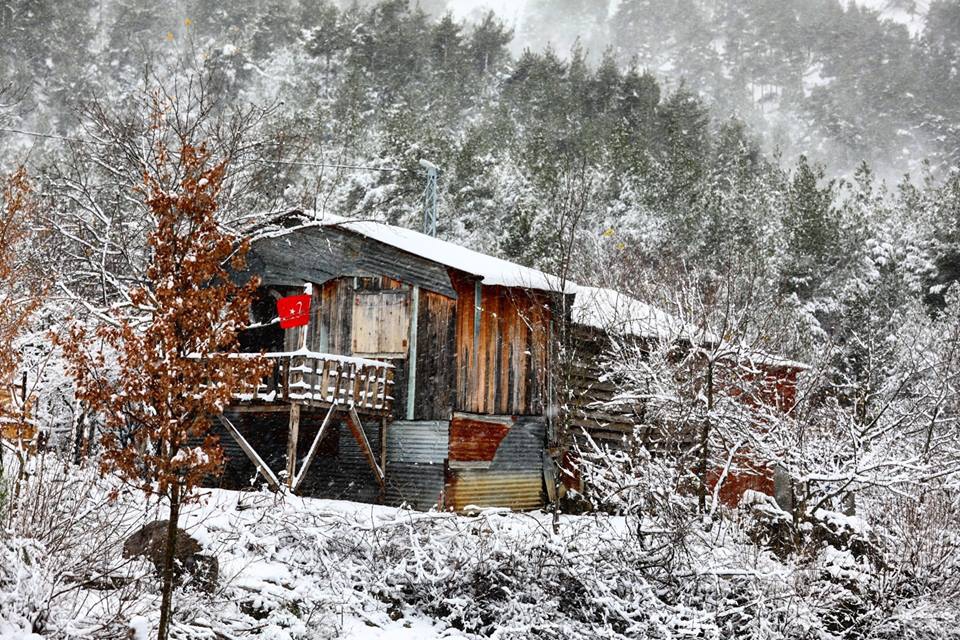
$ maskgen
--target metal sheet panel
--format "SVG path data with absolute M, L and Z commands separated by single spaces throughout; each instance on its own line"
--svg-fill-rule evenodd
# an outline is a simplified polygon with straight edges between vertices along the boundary
M 446 503 L 457 511 L 470 511 L 474 507 L 502 507 L 520 510 L 534 509 L 544 505 L 542 471 L 528 472 L 493 472 L 489 470 L 457 470 L 447 488 Z
M 448 436 L 449 424 L 445 421 L 398 421 L 390 424 L 387 429 L 387 463 L 400 463 L 443 464 L 447 456 Z
M 532 509 L 544 505 L 543 476 L 543 452 L 545 444 L 545 420 L 541 418 L 510 418 L 503 416 L 490 416 L 491 420 L 502 426 L 506 417 L 513 423 L 497 447 L 492 460 L 486 468 L 480 468 L 468 461 L 451 461 L 446 484 L 446 505 L 458 511 L 467 510 L 471 507 L 507 507 L 515 509 Z M 451 450 L 473 450 L 466 442 L 451 442 Z M 454 433 L 459 440 L 468 440 L 471 436 L 469 430 L 461 429 Z M 472 421 L 483 420 L 482 416 L 473 416 L 463 423 L 469 425 Z
M 428 509 L 441 501 L 444 488 L 445 466 L 448 442 L 448 423 L 444 421 L 397 421 L 387 427 L 386 498 L 387 504 L 397 505 L 405 503 L 417 509 Z

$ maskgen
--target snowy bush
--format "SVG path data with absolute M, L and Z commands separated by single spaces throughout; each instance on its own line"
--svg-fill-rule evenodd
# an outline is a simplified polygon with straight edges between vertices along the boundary
M 933 494 L 907 518 L 855 518 L 824 510 L 800 528 L 806 542 L 787 554 L 777 554 L 751 534 L 765 508 L 769 517 L 791 517 L 761 498 L 739 511 L 720 511 L 706 524 L 697 513 L 695 497 L 671 490 L 674 473 L 649 456 L 640 455 L 617 466 L 593 467 L 587 455 L 581 465 L 596 480 L 608 475 L 590 497 L 611 511 L 562 517 L 556 534 L 549 514 L 486 510 L 473 517 L 295 497 L 285 494 L 212 491 L 184 513 L 183 527 L 221 564 L 221 585 L 211 595 L 187 588 L 178 592 L 172 634 L 178 638 L 366 638 L 371 637 L 558 638 L 912 638 L 957 637 L 958 505 Z M 160 589 L 150 564 L 122 558 L 121 543 L 143 523 L 165 515 L 132 493 L 109 497 L 119 484 L 88 469 L 66 466 L 52 456 L 34 458 L 15 502 L 4 507 L 0 543 L 0 634 L 4 637 L 122 637 L 156 628 Z M 865 553 L 858 545 L 866 539 L 877 552 Z M 865 504 L 874 514 L 891 505 Z M 832 535 L 812 535 L 819 526 Z

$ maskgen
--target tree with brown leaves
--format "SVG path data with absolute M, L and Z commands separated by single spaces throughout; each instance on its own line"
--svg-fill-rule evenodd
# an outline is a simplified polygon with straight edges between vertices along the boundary
M 25 442 L 32 438 L 34 430 L 29 423 L 29 404 L 25 393 L 17 394 L 15 378 L 21 361 L 21 355 L 16 345 L 17 339 L 24 333 L 26 322 L 41 304 L 41 281 L 34 269 L 30 268 L 27 247 L 32 231 L 31 226 L 37 208 L 25 170 L 21 169 L 4 181 L 2 188 L 3 206 L 0 212 L 0 346 L 0 408 L 0 441 L 6 440 L 21 459 L 20 472 L 24 469 L 22 458 L 26 450 Z M 0 456 L 0 475 L 2 475 L 2 456 Z
M 258 281 L 237 284 L 230 275 L 242 268 L 248 245 L 222 230 L 216 221 L 217 200 L 225 174 L 225 163 L 213 163 L 205 147 L 183 142 L 175 155 L 164 148 L 157 150 L 163 161 L 176 166 L 179 179 L 163 181 L 146 174 L 142 188 L 153 229 L 148 238 L 149 264 L 146 283 L 128 292 L 133 306 L 108 312 L 94 336 L 78 324 L 62 344 L 77 386 L 79 399 L 103 418 L 101 471 L 115 474 L 148 496 L 155 495 L 169 504 L 158 639 L 165 640 L 168 631 L 174 578 L 174 555 L 181 506 L 196 498 L 195 489 L 206 475 L 219 472 L 223 458 L 219 440 L 210 430 L 212 421 L 229 403 L 234 393 L 259 381 L 266 369 L 263 358 L 235 357 L 238 333 L 247 323 L 250 304 Z M 107 349 L 92 350 L 91 343 L 95 336 Z M 108 351 L 114 354 L 114 366 L 108 367 Z

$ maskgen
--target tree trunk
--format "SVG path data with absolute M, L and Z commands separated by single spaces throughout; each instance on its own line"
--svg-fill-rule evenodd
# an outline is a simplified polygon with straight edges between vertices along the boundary
M 162 598 L 157 640 L 167 640 L 172 603 L 172 593 L 174 586 L 174 565 L 180 506 L 180 487 L 175 482 L 171 488 L 170 499 L 170 511 L 167 531 L 162 578 Z
M 698 505 L 700 513 L 706 513 L 707 480 L 709 451 L 709 440 L 711 425 L 711 415 L 713 407 L 713 363 L 709 361 L 707 365 L 706 380 L 707 412 L 700 433 L 700 456 L 698 474 L 699 474 Z
M 74 457 L 74 465 L 79 466 L 85 457 L 87 448 L 85 440 L 86 412 L 82 409 L 80 413 L 77 417 L 75 428 Z

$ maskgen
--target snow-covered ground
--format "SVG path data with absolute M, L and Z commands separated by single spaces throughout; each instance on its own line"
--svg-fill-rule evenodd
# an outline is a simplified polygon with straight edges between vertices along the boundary
M 332 638 L 388 640 L 456 638 L 775 638 L 908 637 L 947 637 L 960 626 L 960 614 L 925 584 L 900 573 L 897 555 L 879 556 L 878 537 L 864 520 L 827 512 L 815 516 L 827 527 L 800 555 L 777 556 L 756 516 L 734 511 L 708 522 L 697 515 L 690 498 L 672 492 L 646 493 L 641 510 L 619 516 L 600 513 L 561 517 L 555 533 L 550 513 L 486 510 L 473 517 L 261 492 L 243 493 L 212 490 L 184 510 L 182 525 L 219 564 L 219 584 L 211 594 L 185 587 L 176 591 L 173 639 L 267 638 L 281 640 Z M 89 470 L 48 461 L 37 466 L 20 491 L 15 512 L 0 504 L 0 638 L 12 640 L 51 638 L 150 638 L 155 634 L 160 593 L 155 572 L 145 560 L 122 558 L 122 542 L 143 524 L 165 516 L 162 509 Z M 773 523 L 790 519 L 762 495 L 757 502 Z M 955 571 L 944 557 L 922 571 Z M 644 488 L 646 479 L 619 497 Z

